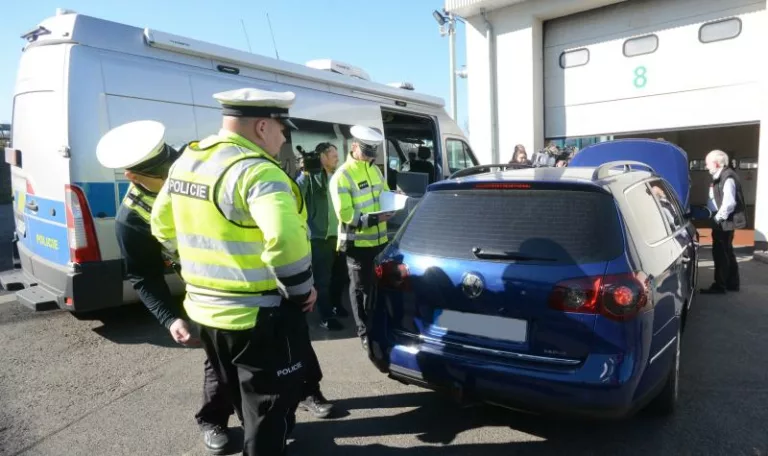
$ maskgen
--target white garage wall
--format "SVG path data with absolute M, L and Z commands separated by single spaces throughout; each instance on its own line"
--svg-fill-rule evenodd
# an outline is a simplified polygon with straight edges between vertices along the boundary
M 544 28 L 545 133 L 548 138 L 586 136 L 634 131 L 643 131 L 760 120 L 762 111 L 754 96 L 763 75 L 755 69 L 755 60 L 763 58 L 757 50 L 763 47 L 766 27 L 765 0 L 634 0 L 546 22 Z M 736 16 L 742 20 L 741 34 L 734 39 L 706 44 L 699 42 L 699 30 L 702 23 Z M 653 53 L 629 58 L 624 56 L 623 49 L 626 38 L 654 34 L 658 37 L 658 49 Z M 589 49 L 589 61 L 586 65 L 562 69 L 559 63 L 562 52 L 581 48 Z

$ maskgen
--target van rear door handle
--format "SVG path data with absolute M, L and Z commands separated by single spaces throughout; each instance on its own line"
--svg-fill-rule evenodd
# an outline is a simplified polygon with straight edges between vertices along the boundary
M 39 209 L 39 206 L 33 201 L 28 201 L 25 205 L 29 210 L 36 213 Z
M 681 258 L 682 263 L 686 264 L 690 262 L 691 260 L 690 256 L 686 255 L 682 255 Z

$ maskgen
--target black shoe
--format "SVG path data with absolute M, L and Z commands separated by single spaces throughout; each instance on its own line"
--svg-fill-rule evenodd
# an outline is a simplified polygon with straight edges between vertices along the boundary
M 343 329 L 343 325 L 335 319 L 331 318 L 326 320 L 321 320 L 319 326 L 324 329 L 331 331 L 338 331 Z
M 323 395 L 319 392 L 308 397 L 299 403 L 299 408 L 309 412 L 317 418 L 325 418 L 329 416 L 333 409 L 333 405 L 325 399 Z
M 339 306 L 334 308 L 333 312 L 336 317 L 341 318 L 346 318 L 350 315 L 349 314 L 343 306 Z
M 226 453 L 229 442 L 229 437 L 226 428 L 221 426 L 214 426 L 209 428 L 204 429 L 203 434 L 204 445 L 210 454 L 221 455 Z
M 701 289 L 700 292 L 702 294 L 726 294 L 726 289 L 720 286 L 714 284 L 707 288 Z

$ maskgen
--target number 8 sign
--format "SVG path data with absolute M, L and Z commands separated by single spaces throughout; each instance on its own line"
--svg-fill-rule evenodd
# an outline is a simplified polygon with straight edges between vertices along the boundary
M 647 70 L 645 66 L 637 66 L 634 71 L 634 78 L 633 83 L 636 88 L 643 88 L 647 84 L 647 80 L 646 73 L 647 75 Z

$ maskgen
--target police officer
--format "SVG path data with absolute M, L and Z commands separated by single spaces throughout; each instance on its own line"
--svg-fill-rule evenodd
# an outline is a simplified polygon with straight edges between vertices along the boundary
M 201 341 L 217 372 L 228 384 L 244 419 L 244 455 L 284 455 L 286 438 L 295 423 L 295 410 L 300 399 L 311 349 L 304 312 L 312 311 L 316 298 L 311 267 L 310 245 L 304 204 L 298 186 L 281 168 L 276 158 L 286 140 L 285 128 L 296 128 L 287 116 L 295 97 L 291 92 L 275 92 L 253 89 L 240 89 L 215 94 L 214 98 L 222 105 L 223 127 L 217 134 L 202 140 L 191 142 L 171 168 L 169 178 L 158 196 L 152 212 L 152 232 L 168 249 L 177 251 L 186 285 L 185 310 L 199 329 Z
M 125 175 L 131 183 L 116 216 L 116 233 L 127 276 L 142 302 L 161 324 L 167 328 L 175 341 L 186 346 L 199 346 L 199 340 L 192 336 L 187 322 L 184 318 L 179 299 L 172 296 L 165 279 L 166 261 L 171 261 L 164 253 L 161 245 L 150 233 L 150 215 L 157 194 L 166 179 L 170 167 L 180 154 L 164 142 L 165 127 L 159 122 L 145 120 L 124 124 L 109 131 L 97 144 L 97 158 L 103 166 L 113 169 L 125 169 Z M 207 357 L 204 366 L 203 405 L 194 418 L 203 431 L 203 439 L 207 450 L 213 454 L 223 454 L 228 445 L 227 425 L 230 416 L 234 411 L 228 393 L 218 378 Z
M 339 222 L 338 248 L 346 253 L 350 282 L 350 300 L 357 329 L 364 350 L 368 352 L 367 317 L 366 311 L 370 309 L 374 270 L 373 262 L 377 254 L 381 252 L 388 241 L 386 221 L 392 217 L 393 213 L 371 214 L 380 211 L 380 196 L 382 191 L 389 190 L 380 170 L 374 163 L 377 155 L 378 148 L 383 142 L 383 135 L 370 127 L 356 125 L 351 128 L 350 132 L 353 138 L 350 154 L 332 177 L 329 184 L 332 201 Z

